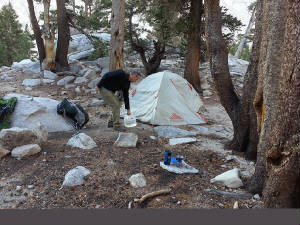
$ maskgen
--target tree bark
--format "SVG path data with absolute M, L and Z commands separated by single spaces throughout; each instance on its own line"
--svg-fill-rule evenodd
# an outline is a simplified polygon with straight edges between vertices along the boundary
M 44 64 L 44 69 L 48 69 L 54 71 L 55 69 L 55 60 L 54 47 L 54 43 L 55 35 L 53 30 L 50 26 L 49 16 L 50 2 L 52 0 L 43 0 L 44 8 L 44 20 L 43 35 L 45 42 L 46 57 L 43 64 Z
M 235 53 L 234 57 L 239 58 L 241 56 L 242 52 L 243 49 L 246 43 L 247 37 L 250 33 L 251 28 L 253 25 L 255 18 L 256 5 L 255 8 L 254 8 L 250 19 L 248 25 L 246 29 L 246 31 L 242 38 L 237 50 Z
M 264 102 L 266 110 L 265 118 L 262 129 L 260 145 L 265 148 L 265 160 L 266 171 L 265 184 L 263 192 L 263 199 L 266 207 L 274 207 L 278 208 L 289 207 L 299 207 L 299 123 L 300 101 L 300 58 L 298 50 L 300 45 L 299 34 L 300 36 L 300 26 L 299 22 L 300 16 L 300 0 L 294 1 L 291 0 L 287 1 L 266 1 L 266 8 L 270 11 L 270 15 L 266 17 L 268 29 L 270 26 L 270 37 L 274 38 L 274 42 L 268 43 L 271 59 L 277 57 L 277 61 L 268 61 L 266 66 L 272 69 L 263 74 L 265 76 L 263 81 L 267 82 L 271 79 L 278 79 L 277 86 L 270 86 L 270 83 L 263 83 Z M 270 137 L 264 141 L 263 136 Z M 271 106 L 277 110 L 270 110 Z M 271 115 L 272 113 L 272 119 L 268 120 Z
M 236 122 L 238 117 L 239 98 L 236 93 L 233 86 L 229 71 L 228 62 L 228 50 L 222 35 L 222 30 L 221 10 L 219 4 L 219 0 L 205 0 L 206 22 L 206 32 L 207 48 L 209 57 L 211 73 L 213 77 L 218 95 L 220 99 L 222 106 L 224 107 L 233 124 L 235 134 L 238 126 Z
M 249 65 L 246 72 L 244 80 L 243 94 L 240 101 L 238 114 L 237 125 L 237 129 L 235 133 L 232 141 L 227 147 L 236 151 L 245 152 L 246 159 L 256 160 L 257 152 L 258 137 L 257 128 L 256 113 L 253 104 L 255 93 L 257 86 L 258 68 L 260 56 L 260 49 L 262 33 L 262 7 L 263 1 L 259 0 L 257 3 L 256 10 L 255 31 L 252 50 Z
M 34 34 L 35 39 L 38 50 L 40 64 L 40 68 L 42 68 L 42 63 L 45 58 L 45 49 L 44 42 L 42 38 L 42 33 L 39 26 L 35 13 L 34 4 L 33 5 L 33 0 L 27 0 L 28 4 L 29 11 L 30 15 L 30 19 L 32 27 Z
M 286 14 L 285 2 L 279 1 L 261 0 L 263 17 L 262 20 L 262 36 L 260 50 L 260 55 L 258 71 L 258 82 L 254 100 L 254 105 L 257 117 L 257 128 L 259 135 L 259 142 L 257 148 L 257 161 L 254 175 L 247 183 L 247 188 L 250 192 L 257 193 L 262 193 L 265 184 L 266 166 L 265 168 L 266 159 L 265 154 L 267 149 L 272 148 L 270 140 L 274 137 L 270 136 L 274 126 L 278 121 L 276 114 L 276 109 L 279 103 L 278 101 L 279 93 L 279 77 L 283 51 L 282 46 L 284 42 L 284 38 Z
M 125 34 L 124 30 L 125 20 L 125 0 L 113 0 L 112 3 L 111 27 L 111 44 L 110 61 L 110 65 L 109 67 L 110 71 L 118 69 L 123 69 L 124 67 L 123 51 Z
M 58 37 L 56 55 L 56 71 L 64 71 L 69 70 L 68 57 L 67 58 L 70 37 L 69 20 L 67 16 L 65 4 L 65 0 L 56 0 L 57 6 L 57 17 L 58 33 Z
M 192 0 L 191 3 L 190 13 L 189 20 L 188 43 L 187 46 L 187 53 L 185 65 L 184 78 L 189 81 L 198 92 L 202 92 L 200 81 L 199 73 L 200 51 L 201 35 L 203 32 L 201 29 L 201 22 L 203 10 L 203 5 L 202 0 Z

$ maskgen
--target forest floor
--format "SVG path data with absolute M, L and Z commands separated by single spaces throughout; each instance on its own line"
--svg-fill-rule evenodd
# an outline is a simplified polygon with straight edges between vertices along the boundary
M 138 135 L 137 148 L 118 148 L 113 145 L 119 134 L 111 128 L 107 128 L 108 110 L 105 106 L 87 107 L 87 103 L 99 96 L 83 92 L 79 94 L 55 85 L 43 85 L 35 87 L 27 91 L 22 84 L 23 79 L 32 77 L 20 72 L 15 72 L 13 81 L 2 81 L 0 88 L 0 97 L 13 92 L 27 95 L 51 98 L 60 101 L 65 97 L 74 102 L 83 106 L 90 115 L 90 120 L 86 127 L 81 131 L 93 138 L 99 147 L 91 150 L 72 148 L 66 144 L 69 139 L 77 131 L 49 133 L 48 141 L 42 146 L 42 153 L 20 160 L 7 156 L 0 160 L 0 208 L 37 208 L 41 209 L 60 208 L 127 208 L 130 202 L 150 192 L 168 188 L 172 189 L 170 193 L 152 198 L 140 205 L 134 204 L 132 208 L 232 208 L 236 200 L 241 208 L 263 208 L 262 200 L 253 199 L 230 198 L 205 192 L 205 188 L 231 192 L 245 192 L 244 188 L 232 189 L 211 184 L 209 180 L 228 170 L 236 167 L 242 170 L 253 172 L 254 163 L 243 160 L 241 154 L 224 149 L 224 145 L 231 138 L 220 135 L 197 135 L 197 143 L 170 146 L 167 139 L 159 137 L 154 140 L 149 136 L 157 136 L 152 126 L 139 122 L 137 127 L 126 129 Z M 212 96 L 203 100 L 205 108 L 203 114 L 209 122 L 203 126 L 209 128 L 219 126 L 232 133 L 232 126 L 229 118 L 221 105 L 215 92 Z M 162 169 L 159 164 L 163 157 L 163 152 L 167 149 L 171 149 L 173 153 L 182 155 L 187 163 L 199 170 L 199 174 L 175 174 Z M 84 184 L 71 188 L 65 187 L 61 189 L 65 174 L 75 166 L 83 166 L 91 171 L 90 175 L 86 177 Z M 143 173 L 147 181 L 146 187 L 137 189 L 132 187 L 128 180 L 130 176 L 137 173 Z M 226 160 L 226 155 L 235 155 L 237 160 Z M 178 127 L 191 130 L 191 126 L 178 126 Z M 244 183 L 246 178 L 242 176 Z

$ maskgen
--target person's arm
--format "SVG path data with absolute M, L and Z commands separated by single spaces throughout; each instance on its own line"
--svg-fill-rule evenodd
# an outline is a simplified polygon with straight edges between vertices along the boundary
M 129 97 L 129 92 L 128 94 L 129 90 L 129 87 L 127 87 L 122 90 L 124 99 L 125 107 L 126 110 L 127 108 L 127 115 L 130 115 L 131 114 L 130 110 Z

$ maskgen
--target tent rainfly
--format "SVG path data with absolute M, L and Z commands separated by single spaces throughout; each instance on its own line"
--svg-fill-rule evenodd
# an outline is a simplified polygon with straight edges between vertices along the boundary
M 130 90 L 129 95 L 131 113 L 140 121 L 156 125 L 176 125 L 199 124 L 204 124 L 206 119 L 198 112 L 203 103 L 198 94 L 189 82 L 180 76 L 169 71 L 163 71 L 151 75 L 142 80 L 136 87 Z M 123 104 L 121 111 L 121 116 L 127 115 Z

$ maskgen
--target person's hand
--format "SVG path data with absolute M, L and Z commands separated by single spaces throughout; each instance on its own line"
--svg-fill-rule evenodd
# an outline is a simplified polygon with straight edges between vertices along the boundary
M 131 115 L 131 111 L 129 110 L 127 110 L 127 115 Z

